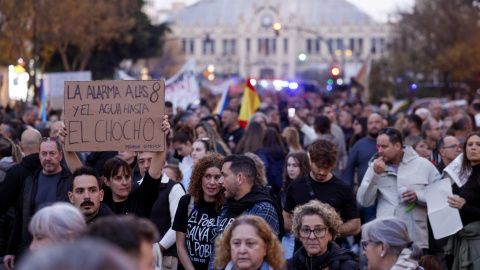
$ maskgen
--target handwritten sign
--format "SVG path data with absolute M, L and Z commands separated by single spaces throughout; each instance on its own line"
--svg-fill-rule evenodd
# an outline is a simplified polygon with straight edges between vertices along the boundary
M 90 81 L 88 82 L 65 82 L 64 89 L 65 113 L 65 123 L 68 133 L 65 143 L 66 151 L 164 151 L 164 133 L 160 130 L 164 114 L 165 92 L 165 81 Z

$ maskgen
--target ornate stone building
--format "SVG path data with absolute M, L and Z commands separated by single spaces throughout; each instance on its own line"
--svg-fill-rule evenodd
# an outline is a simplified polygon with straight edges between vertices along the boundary
M 311 69 L 327 69 L 334 63 L 341 69 L 343 77 L 354 76 L 363 61 L 370 53 L 374 59 L 386 54 L 392 39 L 390 29 L 392 25 L 376 23 L 366 14 L 351 4 L 343 0 L 201 0 L 195 4 L 182 9 L 170 16 L 167 20 L 171 25 L 173 32 L 169 38 L 179 40 L 186 58 L 195 57 L 198 73 L 206 70 L 208 65 L 214 65 L 216 74 L 227 75 L 291 79 L 298 73 Z M 282 26 L 278 34 L 274 31 L 273 24 L 279 22 Z M 306 60 L 299 60 L 299 54 L 305 54 Z

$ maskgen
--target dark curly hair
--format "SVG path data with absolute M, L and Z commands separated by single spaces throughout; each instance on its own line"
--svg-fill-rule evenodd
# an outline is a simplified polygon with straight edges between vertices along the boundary
M 194 196 L 194 200 L 195 204 L 199 203 L 200 199 L 203 199 L 204 192 L 202 188 L 202 180 L 208 168 L 215 167 L 221 170 L 224 162 L 224 157 L 217 153 L 211 153 L 199 159 L 194 165 L 191 177 L 191 181 L 189 185 L 188 192 L 190 195 Z M 215 195 L 216 210 L 219 212 L 225 201 L 225 197 L 224 192 L 221 191 Z

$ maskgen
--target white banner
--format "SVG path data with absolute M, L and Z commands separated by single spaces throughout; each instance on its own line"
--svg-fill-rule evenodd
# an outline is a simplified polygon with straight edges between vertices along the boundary
M 192 58 L 181 68 L 179 72 L 172 77 L 166 81 L 165 94 L 165 100 L 173 103 L 174 108 L 181 107 L 185 109 L 187 108 L 187 106 L 195 101 L 200 99 L 199 86 L 196 77 L 197 74 L 195 70 L 195 60 Z

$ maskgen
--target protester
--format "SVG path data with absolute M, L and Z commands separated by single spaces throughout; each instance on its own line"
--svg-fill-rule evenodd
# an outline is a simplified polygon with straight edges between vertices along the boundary
M 15 165 L 20 163 L 23 157 L 20 147 L 16 144 L 10 139 L 2 136 L 0 139 L 0 182 L 3 182 L 5 178 L 7 170 Z
M 180 131 L 176 132 L 173 138 L 172 142 L 175 149 L 180 156 L 183 157 L 179 165 L 180 170 L 181 170 L 183 174 L 185 170 L 189 169 L 193 165 L 193 161 L 191 156 L 192 148 L 193 141 L 190 135 L 184 132 Z
M 299 137 L 299 133 L 297 129 L 293 127 L 287 127 L 283 130 L 282 134 L 282 138 L 283 137 L 288 146 L 289 152 L 305 152 L 305 151 L 302 146 L 301 146 Z
M 357 117 L 353 122 L 353 127 L 354 131 L 352 136 L 349 142 L 348 143 L 348 148 L 350 152 L 356 143 L 358 141 L 363 138 L 367 136 L 367 130 L 368 132 L 367 125 L 367 118 L 365 117 Z
M 436 166 L 439 172 L 442 173 L 444 168 L 450 164 L 462 151 L 462 146 L 457 138 L 456 138 L 452 136 L 448 136 L 441 138 L 439 142 L 439 153 L 441 157 L 441 161 Z
M 403 136 L 405 137 L 409 135 L 413 135 L 420 136 L 421 134 L 421 130 L 422 120 L 419 116 L 414 114 L 409 114 L 411 115 L 407 115 L 403 126 Z
M 328 203 L 341 213 L 341 217 L 346 222 L 339 228 L 340 236 L 345 237 L 359 234 L 361 225 L 360 218 L 356 205 L 355 197 L 353 195 L 350 188 L 344 182 L 333 175 L 331 171 L 335 166 L 337 159 L 337 150 L 334 144 L 328 140 L 319 139 L 312 143 L 308 150 L 311 170 L 309 174 L 292 182 L 287 189 L 286 194 L 286 199 L 283 214 L 285 221 L 285 231 L 292 231 L 292 215 L 295 208 L 308 202 L 313 199 L 316 199 Z
M 339 126 L 340 126 L 344 134 L 347 153 L 350 150 L 349 145 L 349 143 L 354 133 L 353 121 L 354 121 L 352 113 L 346 110 L 341 110 L 339 113 L 337 118 Z
M 267 187 L 271 190 L 271 186 L 268 185 L 268 181 L 266 176 L 265 167 L 263 162 L 258 155 L 254 154 L 250 152 L 248 152 L 244 154 L 244 155 L 251 158 L 254 162 L 257 170 L 257 175 L 255 179 L 255 184 L 256 184 L 263 187 Z M 270 191 L 269 193 L 272 195 Z
M 106 241 L 118 247 L 129 255 L 135 262 L 138 270 L 153 270 L 154 254 L 152 250 L 152 246 L 158 239 L 158 232 L 152 222 L 147 219 L 135 217 L 134 215 L 128 215 L 126 216 L 115 216 L 103 217 L 89 227 L 87 232 L 87 236 Z
M 283 258 L 283 250 L 279 242 L 277 237 L 265 220 L 260 217 L 253 215 L 244 215 L 237 218 L 233 222 L 216 242 L 216 247 L 215 266 L 221 269 L 230 270 L 250 270 L 248 269 L 262 270 L 285 269 L 285 262 Z
M 237 146 L 235 153 L 238 154 L 243 154 L 247 152 L 257 153 L 259 149 L 263 146 L 262 144 L 262 140 L 265 128 L 262 127 L 260 123 L 254 122 L 250 122 L 244 134 L 240 140 Z
M 406 137 L 405 138 L 403 144 L 406 146 L 411 146 L 419 156 L 427 159 L 430 160 L 431 156 L 431 150 L 424 139 L 420 136 L 410 135 Z
M 236 153 L 235 150 L 237 146 L 245 132 L 243 128 L 239 125 L 238 120 L 238 111 L 231 107 L 226 107 L 223 111 L 221 118 L 221 121 L 223 125 L 223 130 L 222 134 L 223 139 L 233 153 Z
M 74 242 L 77 239 L 83 235 L 87 228 L 83 214 L 75 207 L 67 203 L 63 203 L 59 202 L 41 209 L 33 216 L 28 227 L 28 229 L 33 239 L 30 245 L 31 250 L 41 249 L 54 244 Z
M 223 140 L 215 131 L 209 123 L 203 121 L 196 125 L 195 130 L 196 139 L 206 139 L 210 145 L 209 148 L 213 150 L 215 152 L 220 154 L 224 156 L 231 154 L 230 150 Z
M 189 194 L 182 196 L 179 203 L 172 229 L 176 231 L 176 243 L 178 255 L 184 269 L 188 270 L 201 269 L 208 269 L 210 254 L 213 249 L 213 243 L 216 236 L 216 221 L 221 208 L 225 201 L 225 196 L 218 181 L 221 176 L 221 170 L 223 163 L 223 157 L 215 152 L 201 158 L 195 163 L 188 192 Z
M 368 269 L 387 269 L 398 270 L 402 269 L 411 270 L 419 270 L 424 269 L 418 267 L 418 261 L 422 254 L 422 250 L 412 240 L 409 233 L 407 223 L 403 220 L 397 217 L 391 216 L 378 218 L 366 224 L 362 228 L 362 236 L 363 254 L 368 258 Z
M 348 250 L 340 248 L 334 241 L 340 234 L 340 228 L 342 224 L 342 220 L 334 208 L 328 204 L 322 203 L 317 200 L 312 200 L 306 204 L 296 207 L 293 213 L 293 220 L 292 229 L 294 236 L 302 242 L 302 247 L 294 253 L 293 257 L 288 260 L 288 270 L 313 269 L 359 269 L 357 262 L 356 255 L 352 252 Z
M 178 166 L 179 165 L 173 164 L 167 164 L 161 171 L 171 179 L 177 182 L 181 182 L 183 175 Z
M 28 232 L 28 225 L 33 214 L 44 206 L 55 202 L 62 201 L 69 202 L 68 193 L 72 180 L 70 171 L 66 168 L 62 167 L 61 162 L 63 155 L 62 144 L 56 139 L 44 138 L 40 145 L 39 157 L 42 167 L 28 176 L 25 180 L 18 199 L 19 203 L 15 215 L 15 222 L 10 237 L 9 243 L 4 260 L 4 264 L 8 269 L 12 269 L 15 257 L 20 257 L 30 244 L 32 240 L 31 236 Z
M 480 133 L 472 133 L 467 137 L 463 146 L 463 158 L 461 166 L 461 173 L 469 175 L 467 182 L 460 188 L 454 183 L 453 190 L 454 196 L 448 196 L 448 200 L 449 206 L 459 210 L 463 226 L 459 232 L 449 238 L 448 244 L 445 248 L 445 253 L 449 258 L 448 262 L 450 268 L 455 270 L 460 269 L 479 269 L 480 263 L 477 259 L 480 255 L 479 251 L 475 247 L 479 244 L 480 228 L 480 203 L 478 194 L 480 189 Z M 453 262 L 451 257 L 453 254 Z
M 258 155 L 263 162 L 265 167 L 266 174 L 269 185 L 273 186 L 273 191 L 278 195 L 283 184 L 282 170 L 284 166 L 285 162 L 285 158 L 288 152 L 285 148 L 284 143 L 280 135 L 277 130 L 271 127 L 267 127 L 263 135 L 263 140 L 262 147 L 258 151 Z
M 427 158 L 437 164 L 440 162 L 441 158 L 439 152 L 438 143 L 441 138 L 442 138 L 441 129 L 438 122 L 433 118 L 430 118 L 423 122 L 421 129 L 422 133 L 422 136 L 425 141 L 425 142 L 431 150 L 431 157 Z
M 133 151 L 119 151 L 118 153 L 118 157 L 122 159 L 129 164 L 130 168 L 131 168 L 132 174 L 131 180 L 133 185 L 143 177 L 141 176 L 138 164 L 138 159 L 137 161 L 138 156 L 137 152 Z
M 201 158 L 206 155 L 210 154 L 211 150 L 212 152 L 213 150 L 209 141 L 208 137 L 207 139 L 199 139 L 195 141 L 192 145 L 192 150 L 191 155 L 193 163 L 193 165 L 189 168 L 186 169 L 182 172 L 183 176 L 183 180 L 182 178 L 181 183 L 186 191 L 187 190 L 189 189 L 190 180 L 193 169 L 194 164 Z
M 138 266 L 125 253 L 115 246 L 104 241 L 88 238 L 86 239 L 81 239 L 73 243 L 55 245 L 37 250 L 28 254 L 18 267 L 19 270 L 82 270 L 86 269 L 91 270 L 104 270 L 108 269 L 123 270 L 139 270 Z
M 72 176 L 72 184 L 68 195 L 71 203 L 78 207 L 83 213 L 87 223 L 93 223 L 97 218 L 105 216 L 114 215 L 108 206 L 102 203 L 104 196 L 104 191 L 102 187 L 100 179 L 93 168 L 83 166 L 75 170 Z
M 424 191 L 424 187 L 430 184 L 439 177 L 439 173 L 431 162 L 418 156 L 411 146 L 403 147 L 402 135 L 399 131 L 393 128 L 384 128 L 379 131 L 377 139 L 378 153 L 371 158 L 368 169 L 361 184 L 357 194 L 357 200 L 364 207 L 371 206 L 377 203 L 377 217 L 396 216 L 406 221 L 408 225 L 408 230 L 411 234 L 412 239 L 423 249 L 428 249 L 427 212 Z

